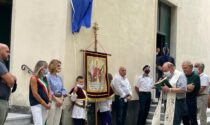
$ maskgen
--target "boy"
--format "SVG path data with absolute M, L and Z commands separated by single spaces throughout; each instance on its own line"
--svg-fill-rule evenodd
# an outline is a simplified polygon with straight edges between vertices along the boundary
M 86 123 L 86 110 L 87 98 L 86 93 L 84 89 L 84 80 L 83 76 L 78 76 L 76 79 L 76 83 L 75 87 L 72 88 L 70 92 L 71 98 L 71 100 L 73 103 L 72 115 L 73 123 L 75 125 L 85 125 Z

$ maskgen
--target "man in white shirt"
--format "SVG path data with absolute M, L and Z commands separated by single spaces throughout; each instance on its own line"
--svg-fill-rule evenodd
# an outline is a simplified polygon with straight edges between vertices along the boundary
M 208 89 L 209 77 L 204 73 L 204 69 L 205 67 L 203 63 L 195 63 L 194 67 L 197 71 L 200 77 L 200 81 L 201 81 L 200 83 L 201 85 L 198 97 L 197 98 L 197 103 L 198 113 L 200 114 L 199 116 L 201 125 L 207 125 L 207 119 L 206 112 L 208 104 Z
M 150 71 L 150 67 L 149 65 L 145 65 L 143 68 L 144 74 L 139 76 L 138 79 L 137 84 L 136 82 L 135 89 L 136 91 L 139 96 L 139 113 L 138 118 L 137 125 L 144 125 L 146 124 L 146 120 L 149 112 L 151 100 L 151 91 L 153 87 L 153 81 L 151 77 L 149 75 Z
M 115 95 L 116 111 L 116 124 L 119 125 L 125 125 L 126 118 L 127 112 L 128 101 L 130 101 L 132 97 L 132 92 L 130 84 L 126 76 L 126 71 L 125 67 L 120 67 L 119 70 L 119 75 L 116 75 L 113 80 L 112 85 L 114 92 L 115 90 Z

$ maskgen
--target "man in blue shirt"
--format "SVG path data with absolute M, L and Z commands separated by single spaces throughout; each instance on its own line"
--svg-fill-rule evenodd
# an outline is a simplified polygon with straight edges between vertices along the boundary
M 3 125 L 6 119 L 8 112 L 9 108 L 9 104 L 8 101 L 10 96 L 11 90 L 11 89 L 14 85 L 16 80 L 16 77 L 12 75 L 12 74 L 8 72 L 8 70 L 5 65 L 4 62 L 6 60 L 8 60 L 9 56 L 9 49 L 7 45 L 5 44 L 0 43 L 0 125 Z

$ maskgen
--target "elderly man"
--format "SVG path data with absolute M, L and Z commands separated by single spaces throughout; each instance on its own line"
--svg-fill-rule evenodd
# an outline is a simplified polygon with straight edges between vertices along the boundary
M 127 78 L 126 77 L 126 71 L 125 67 L 120 67 L 119 70 L 119 74 L 114 77 L 112 84 L 113 90 L 114 90 L 116 95 L 115 94 L 116 111 L 116 125 L 125 125 L 126 118 L 127 112 L 128 101 L 130 101 L 132 97 L 132 92 L 130 84 Z
M 175 65 L 175 59 L 171 56 L 170 55 L 169 51 L 170 53 L 170 51 L 168 47 L 164 47 L 162 51 L 163 51 L 163 55 L 158 57 L 156 60 L 157 74 L 157 80 L 156 78 L 157 81 L 161 79 L 163 75 L 162 67 L 165 62 L 170 62 Z M 156 97 L 159 98 L 160 97 L 160 93 L 158 89 L 156 89 Z M 166 95 L 164 93 L 163 97 L 164 103 L 165 101 Z
M 186 96 L 187 110 L 187 116 L 186 114 L 183 118 L 183 124 L 186 125 L 198 125 L 197 120 L 197 97 L 199 93 L 200 89 L 200 78 L 198 74 L 193 71 L 193 64 L 189 61 L 185 61 L 182 63 L 182 67 L 183 71 L 185 74 L 187 78 L 187 92 Z
M 197 102 L 198 112 L 200 115 L 199 114 L 200 120 L 201 125 L 207 125 L 207 119 L 206 112 L 208 104 L 208 88 L 209 78 L 204 72 L 205 65 L 202 63 L 195 63 L 194 68 L 197 69 L 198 73 L 200 77 L 201 85 L 198 97 L 197 98 Z
M 5 44 L 0 43 L 0 125 L 3 125 L 6 119 L 8 112 L 9 108 L 9 104 L 8 102 L 11 91 L 11 88 L 14 86 L 16 79 L 12 74 L 8 72 L 8 70 L 5 65 L 4 62 L 6 60 L 8 60 L 9 56 L 9 49 L 7 45 Z
M 165 85 L 162 89 L 163 92 L 170 93 L 175 93 L 175 110 L 174 114 L 170 114 L 170 115 L 174 115 L 174 118 L 172 122 L 171 120 L 171 124 L 176 125 L 180 125 L 181 123 L 182 117 L 183 117 L 186 110 L 186 98 L 187 84 L 187 80 L 184 74 L 175 69 L 175 68 L 174 64 L 170 63 L 171 62 L 167 62 L 163 64 L 162 69 L 164 76 L 166 76 L 171 84 L 173 85 L 174 83 L 174 87 L 170 88 L 166 86 Z M 167 106 L 166 108 L 168 108 Z

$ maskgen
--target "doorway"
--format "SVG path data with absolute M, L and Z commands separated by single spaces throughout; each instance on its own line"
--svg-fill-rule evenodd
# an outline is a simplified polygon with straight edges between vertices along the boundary
M 165 46 L 166 33 L 165 35 L 165 33 L 157 32 L 156 46 L 156 48 L 159 48 L 160 50 L 159 54 L 156 56 L 160 56 L 164 53 L 162 51 L 164 46 Z
M 0 43 L 3 43 L 8 45 L 10 49 L 11 34 L 11 30 L 12 14 L 12 0 L 0 0 Z M 6 62 L 5 62 L 8 69 L 9 69 L 9 61 L 8 61 Z

